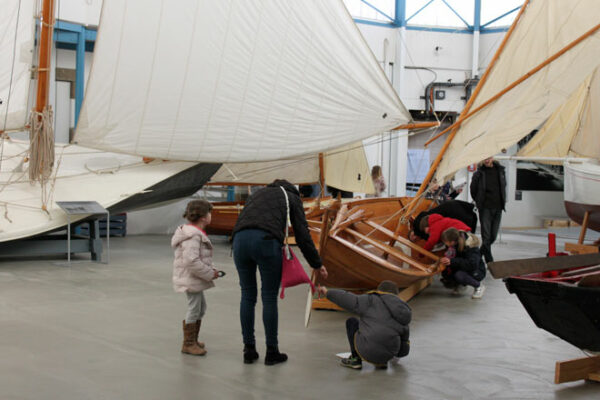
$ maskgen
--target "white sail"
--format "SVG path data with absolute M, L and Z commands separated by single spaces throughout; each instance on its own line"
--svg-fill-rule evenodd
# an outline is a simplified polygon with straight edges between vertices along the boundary
M 80 144 L 98 149 L 173 160 L 232 162 L 268 161 L 324 151 L 377 134 L 409 121 L 410 117 L 376 61 L 341 0 L 282 1 L 278 0 L 181 0 L 174 2 L 154 0 L 105 0 L 91 74 L 76 133 L 76 141 Z
M 318 156 L 308 155 L 294 158 L 272 161 L 249 163 L 229 163 L 223 164 L 219 170 L 212 176 L 210 183 L 214 184 L 235 185 L 266 185 L 276 179 L 285 179 L 296 184 L 305 183 L 315 183 L 319 181 L 319 167 Z
M 0 131 L 23 128 L 27 117 L 27 105 L 31 75 L 31 66 L 33 57 L 34 35 L 34 1 L 0 0 L 0 116 Z
M 320 178 L 319 155 L 307 155 L 304 156 L 281 160 L 251 163 L 225 163 L 211 178 L 212 184 L 255 184 L 259 185 L 271 183 L 274 179 L 285 179 L 295 184 L 308 183 L 318 183 Z M 374 187 L 370 174 L 370 170 L 362 142 L 358 142 L 324 153 L 323 158 L 324 177 L 326 184 L 343 190 L 369 194 L 374 193 Z
M 564 104 L 560 106 L 537 133 L 517 155 L 527 157 L 571 157 L 594 158 L 600 159 L 600 141 L 597 136 L 600 131 L 600 115 L 597 111 L 599 107 L 600 95 L 600 75 L 597 68 L 579 87 Z M 562 162 L 553 162 L 559 164 Z
M 495 154 L 512 145 L 538 127 L 562 105 L 600 63 L 600 33 L 596 32 L 571 49 L 463 123 L 448 149 L 437 171 L 438 178 L 447 178 L 459 169 Z M 596 0 L 565 1 L 561 0 L 531 0 L 515 29 L 472 106 L 473 110 L 515 81 L 594 27 L 599 23 Z

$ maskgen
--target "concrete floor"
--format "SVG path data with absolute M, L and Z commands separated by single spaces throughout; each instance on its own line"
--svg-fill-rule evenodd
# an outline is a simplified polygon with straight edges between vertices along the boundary
M 200 398 L 239 399 L 533 399 L 599 399 L 600 383 L 582 382 L 553 385 L 554 362 L 584 356 L 578 349 L 535 327 L 514 295 L 509 294 L 501 281 L 486 277 L 487 292 L 481 301 L 470 300 L 470 290 L 461 297 L 454 297 L 437 281 L 410 302 L 413 312 L 410 355 L 386 371 L 365 368 L 359 371 L 339 367 L 335 353 L 347 351 L 344 323 L 349 314 L 340 312 L 314 311 L 309 329 L 303 327 L 306 287 L 289 289 L 280 304 L 280 347 L 291 357 L 286 364 L 268 367 L 263 364 L 245 365 L 241 362 L 241 338 L 238 317 L 239 289 L 229 246 L 224 237 L 214 237 L 216 264 L 229 273 L 207 292 L 208 310 L 200 337 L 207 342 L 208 355 L 202 358 L 182 355 L 179 351 L 181 342 L 181 323 L 186 307 L 185 297 L 171 290 L 172 254 L 167 236 L 133 236 L 111 239 L 111 261 L 109 265 L 87 262 L 74 264 L 70 267 L 56 265 L 54 260 L 4 260 L 0 262 L 0 399 L 196 399 Z M 540 256 L 546 252 L 545 237 L 539 232 L 505 233 L 493 250 L 497 260 Z M 257 331 L 261 360 L 264 355 L 263 332 L 258 312 Z

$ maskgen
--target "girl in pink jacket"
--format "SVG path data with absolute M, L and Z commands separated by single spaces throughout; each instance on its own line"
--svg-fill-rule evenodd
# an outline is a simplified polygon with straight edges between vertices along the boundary
M 211 214 L 212 206 L 207 200 L 192 200 L 187 206 L 183 217 L 187 219 L 189 223 L 178 227 L 171 240 L 171 245 L 174 250 L 173 286 L 176 292 L 186 293 L 188 301 L 188 310 L 183 325 L 184 338 L 181 353 L 201 356 L 206 354 L 205 343 L 197 341 L 202 318 L 206 311 L 206 303 L 203 291 L 214 286 L 213 280 L 219 276 L 213 264 L 213 247 L 204 230 L 211 221 Z

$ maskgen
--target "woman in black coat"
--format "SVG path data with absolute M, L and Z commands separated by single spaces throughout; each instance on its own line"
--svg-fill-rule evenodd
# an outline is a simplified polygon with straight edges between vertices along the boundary
M 281 281 L 282 259 L 282 248 L 284 240 L 287 217 L 286 197 L 282 190 L 287 194 L 289 206 L 289 215 L 297 243 L 305 258 L 312 268 L 319 271 L 322 277 L 327 278 L 327 272 L 310 236 L 302 202 L 298 190 L 286 180 L 276 180 L 266 187 L 258 190 L 249 197 L 238 219 L 233 231 L 233 255 L 240 282 L 241 292 L 240 317 L 244 344 L 244 363 L 253 363 L 258 357 L 255 345 L 254 324 L 257 289 L 256 271 L 258 267 L 261 278 L 261 296 L 263 307 L 263 322 L 265 330 L 267 353 L 265 359 L 265 365 L 273 365 L 287 360 L 287 355 L 279 352 L 278 345 L 278 320 L 277 295 Z

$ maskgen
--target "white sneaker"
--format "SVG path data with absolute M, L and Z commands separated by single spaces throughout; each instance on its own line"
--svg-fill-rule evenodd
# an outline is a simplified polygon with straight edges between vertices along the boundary
M 484 284 L 481 283 L 479 287 L 475 288 L 473 294 L 471 298 L 474 299 L 480 299 L 482 298 L 486 288 L 485 288 Z

